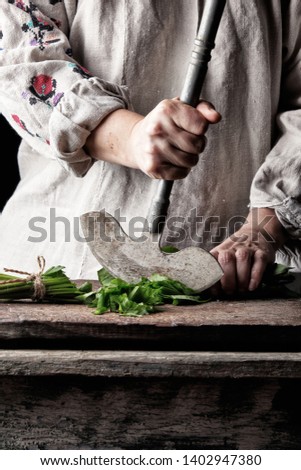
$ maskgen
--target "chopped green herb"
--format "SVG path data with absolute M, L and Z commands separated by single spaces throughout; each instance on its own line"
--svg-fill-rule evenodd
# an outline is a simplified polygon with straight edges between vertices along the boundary
M 94 293 L 94 300 L 92 295 L 85 296 L 85 302 L 90 306 L 95 308 L 94 314 L 101 314 L 109 311 L 118 313 L 124 316 L 141 316 L 158 311 L 158 306 L 169 303 L 176 305 L 180 303 L 199 303 L 206 302 L 210 300 L 207 296 L 202 297 L 178 281 L 172 280 L 159 274 L 154 274 L 149 279 L 143 278 L 137 283 L 128 283 L 119 278 L 115 278 L 103 268 L 98 271 L 98 278 L 101 284 L 101 288 Z
M 165 304 L 181 305 L 190 304 L 201 304 L 211 300 L 208 291 L 197 293 L 180 282 L 159 274 L 154 273 L 150 278 L 143 278 L 137 283 L 129 283 L 113 276 L 104 267 L 97 272 L 101 288 L 93 291 L 91 282 L 85 282 L 79 287 L 67 277 L 62 266 L 55 266 L 44 272 L 40 272 L 39 276 L 44 290 L 42 300 L 47 302 L 64 303 L 81 303 L 93 308 L 95 314 L 99 315 L 108 312 L 116 312 L 123 316 L 139 317 L 162 310 L 161 306 Z M 277 263 L 268 267 L 263 277 L 261 285 L 255 292 L 242 294 L 243 298 L 300 297 L 286 286 L 295 279 L 289 267 Z M 28 273 L 24 273 L 25 277 L 0 273 L 0 301 L 9 301 L 33 298 L 35 293 L 34 279 Z
M 162 247 L 161 246 L 161 251 L 165 253 L 170 254 L 175 253 L 179 251 L 179 249 L 173 246 L 167 245 Z

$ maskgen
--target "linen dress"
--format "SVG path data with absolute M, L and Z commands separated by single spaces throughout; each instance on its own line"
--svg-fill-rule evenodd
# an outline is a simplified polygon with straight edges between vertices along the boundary
M 205 0 L 0 0 L 0 110 L 22 139 L 18 157 L 21 181 L 0 216 L 0 265 L 36 272 L 36 256 L 43 255 L 48 266 L 59 264 L 66 267 L 66 273 L 73 278 L 94 279 L 99 266 L 83 239 L 79 225 L 79 216 L 86 211 L 105 209 L 116 217 L 124 217 L 123 228 L 130 232 L 134 222 L 146 216 L 158 183 L 139 171 L 96 160 L 84 149 L 87 137 L 106 115 L 119 108 L 128 108 L 145 115 L 163 99 L 180 95 L 186 71 Z M 301 2 L 297 0 L 228 0 L 218 33 L 201 98 L 211 101 L 224 117 L 219 124 L 211 126 L 207 134 L 208 144 L 198 164 L 184 180 L 175 182 L 171 200 L 170 213 L 174 223 L 164 233 L 163 242 L 181 247 L 195 245 L 210 249 L 232 233 L 246 217 L 249 207 L 274 207 L 279 219 L 289 232 L 291 239 L 277 259 L 300 268 L 301 200 Z M 15 157 L 2 150 L 2 160 Z

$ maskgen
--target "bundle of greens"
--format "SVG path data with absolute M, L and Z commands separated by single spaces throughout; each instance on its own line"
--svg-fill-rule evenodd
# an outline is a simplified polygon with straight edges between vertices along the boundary
M 0 301 L 30 300 L 58 303 L 81 303 L 93 308 L 93 313 L 98 315 L 107 312 L 116 312 L 123 316 L 133 316 L 138 317 L 162 310 L 162 305 L 167 304 L 179 305 L 190 304 L 199 304 L 211 301 L 209 291 L 197 293 L 180 282 L 159 274 L 154 274 L 149 278 L 143 278 L 137 283 L 129 283 L 119 278 L 113 277 L 104 267 L 98 271 L 98 277 L 101 287 L 96 290 L 92 290 L 92 284 L 88 282 L 78 286 L 68 278 L 64 271 L 64 267 L 60 266 L 53 267 L 44 272 L 45 261 L 43 257 L 38 257 L 40 271 L 36 274 L 13 270 L 5 270 L 24 275 L 23 277 L 5 274 L 0 274 Z M 260 287 L 254 292 L 242 296 L 246 298 L 291 297 L 299 296 L 287 288 L 287 284 L 295 278 L 290 272 L 290 268 L 279 264 L 275 264 L 266 270 Z
M 0 274 L 0 300 L 5 301 L 23 300 L 27 299 L 42 300 L 47 302 L 66 303 L 82 303 L 81 295 L 92 290 L 92 283 L 85 283 L 79 287 L 68 278 L 64 272 L 64 268 L 61 266 L 57 266 L 49 269 L 45 272 L 41 272 L 36 275 L 31 275 L 28 273 L 24 273 L 27 277 L 23 277 L 14 275 Z M 40 299 L 36 294 L 36 284 L 37 278 L 44 291 Z

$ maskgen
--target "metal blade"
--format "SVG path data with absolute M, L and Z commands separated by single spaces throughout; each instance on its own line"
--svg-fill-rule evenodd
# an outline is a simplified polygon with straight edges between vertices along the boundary
M 198 247 L 189 247 L 172 254 L 163 253 L 159 247 L 159 235 L 142 232 L 140 239 L 133 240 L 124 232 L 116 219 L 106 212 L 90 212 L 83 214 L 80 218 L 82 229 L 87 242 L 92 253 L 102 266 L 106 268 L 112 275 L 119 277 L 129 282 L 137 282 L 143 277 L 150 277 L 153 273 L 158 273 L 179 281 L 194 290 L 200 292 L 215 284 L 222 277 L 223 272 L 217 260 L 208 252 Z

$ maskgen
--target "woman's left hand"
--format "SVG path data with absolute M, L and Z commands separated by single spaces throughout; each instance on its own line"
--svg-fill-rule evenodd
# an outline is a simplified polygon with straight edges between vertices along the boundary
M 224 274 L 220 282 L 211 288 L 212 295 L 217 296 L 222 292 L 227 295 L 232 295 L 238 292 L 254 291 L 259 286 L 264 272 L 268 264 L 272 264 L 275 260 L 275 256 L 277 249 L 283 245 L 285 240 L 285 235 L 284 230 L 278 219 L 273 209 L 265 208 L 256 208 L 251 211 L 246 222 L 240 229 L 211 251 L 213 255 L 219 262 L 224 272 Z

